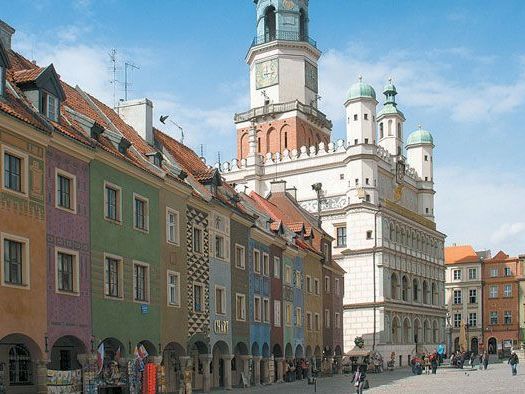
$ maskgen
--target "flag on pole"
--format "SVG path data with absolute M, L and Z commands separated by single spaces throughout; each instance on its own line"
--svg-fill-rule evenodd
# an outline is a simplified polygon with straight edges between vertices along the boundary
M 120 346 L 119 346 L 115 354 L 115 360 L 118 364 L 119 363 L 121 356 L 121 350 Z
M 97 359 L 98 373 L 99 375 L 102 370 L 104 361 L 105 353 L 104 343 L 102 342 L 99 346 L 97 350 Z

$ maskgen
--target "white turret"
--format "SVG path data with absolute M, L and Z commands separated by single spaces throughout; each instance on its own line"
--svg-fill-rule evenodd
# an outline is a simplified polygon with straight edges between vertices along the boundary
M 375 133 L 376 135 L 376 107 L 377 103 L 375 91 L 370 85 L 362 82 L 362 77 L 359 77 L 359 81 L 351 86 L 348 92 L 345 104 L 346 109 L 347 135 L 347 141 L 348 145 L 366 144 L 375 144 L 376 140 Z
M 378 114 L 377 119 L 379 134 L 379 145 L 386 149 L 390 153 L 395 156 L 402 156 L 403 138 L 403 126 L 405 119 L 404 114 L 397 108 L 397 104 L 395 101 L 395 97 L 397 93 L 395 86 L 392 83 L 390 78 L 389 80 L 389 84 L 386 85 L 383 92 L 386 98 L 384 106 Z
M 415 169 L 421 181 L 421 189 L 418 195 L 418 213 L 433 219 L 434 215 L 434 201 L 433 178 L 433 138 L 430 132 L 422 129 L 420 125 L 418 129 L 408 136 L 406 148 L 407 152 L 407 161 L 410 166 Z

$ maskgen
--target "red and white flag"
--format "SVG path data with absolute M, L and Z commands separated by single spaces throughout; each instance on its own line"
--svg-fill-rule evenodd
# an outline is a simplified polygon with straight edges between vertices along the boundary
M 99 346 L 97 350 L 97 360 L 98 372 L 99 374 L 102 370 L 104 361 L 105 354 L 104 343 L 102 342 Z

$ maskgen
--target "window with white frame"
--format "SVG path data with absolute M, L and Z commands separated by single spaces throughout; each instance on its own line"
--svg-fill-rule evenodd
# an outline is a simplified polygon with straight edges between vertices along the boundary
M 149 227 L 149 200 L 146 198 L 135 193 L 133 197 L 134 203 L 133 207 L 134 217 L 134 228 L 138 230 L 144 231 L 148 231 Z
M 302 273 L 300 271 L 296 271 L 295 276 L 295 282 L 296 288 L 301 289 L 302 289 Z
M 471 312 L 470 314 L 469 312 L 469 316 L 468 323 L 469 327 L 476 327 L 477 325 L 477 313 L 473 312 Z
M 149 302 L 149 265 L 142 263 L 134 262 L 133 267 L 134 301 L 141 302 Z
M 504 276 L 512 276 L 512 272 L 510 267 L 504 267 Z
M 261 264 L 260 251 L 256 249 L 254 249 L 253 252 L 253 262 L 254 272 L 260 274 L 261 272 Z
M 29 239 L 12 235 L 1 233 L 1 245 L 2 249 L 1 253 L 2 265 L 2 285 L 9 286 L 23 286 L 28 289 L 30 284 L 29 277 L 30 270 L 29 267 Z
M 117 256 L 109 255 L 105 255 L 105 270 L 104 274 L 105 292 L 106 297 L 117 298 L 123 298 L 124 295 L 123 290 L 123 261 L 121 257 Z
M 300 307 L 296 307 L 296 319 L 295 323 L 298 327 L 302 326 L 302 308 Z
M 204 297 L 204 285 L 199 283 L 194 283 L 193 286 L 193 308 L 194 312 L 201 313 L 205 312 Z
M 320 315 L 317 313 L 315 313 L 314 318 L 314 326 L 316 331 L 320 331 L 321 330 Z
M 453 272 L 453 280 L 461 280 L 461 270 L 459 269 L 454 269 Z
M 287 326 L 291 326 L 292 324 L 292 306 L 290 303 L 286 302 L 285 305 L 285 325 Z
M 495 268 L 491 268 L 490 271 L 490 276 L 493 277 L 498 277 L 498 269 L 496 266 Z
M 512 295 L 512 284 L 505 284 L 504 287 L 504 297 L 511 297 Z
M 340 283 L 339 278 L 335 278 L 334 287 L 335 287 L 334 290 L 336 295 L 339 295 L 340 293 Z
M 225 239 L 223 235 L 216 234 L 215 236 L 214 245 L 215 257 L 219 259 L 224 260 L 225 258 Z
M 259 296 L 254 296 L 254 321 L 259 322 L 261 321 L 261 297 Z
M 48 118 L 53 121 L 58 121 L 59 109 L 59 102 L 57 98 L 53 95 L 49 93 L 44 91 L 42 94 L 42 113 Z
M 268 298 L 264 298 L 263 300 L 262 307 L 262 318 L 263 322 L 268 323 L 270 323 L 270 301 Z
M 504 324 L 508 325 L 511 324 L 512 324 L 512 312 L 510 311 L 504 311 Z
M 180 306 L 180 273 L 172 271 L 167 271 L 167 288 L 168 306 Z
M 120 222 L 121 220 L 121 188 L 116 185 L 106 182 L 105 181 L 104 188 L 104 212 L 105 218 L 113 221 Z
M 314 281 L 314 292 L 316 295 L 320 295 L 320 282 L 318 278 L 314 278 L 313 283 Z
M 245 269 L 245 247 L 241 245 L 237 244 L 235 246 L 235 265 L 236 267 L 241 269 Z
M 455 313 L 454 316 L 453 323 L 455 328 L 459 328 L 461 324 L 462 317 L 461 313 Z
M 273 261 L 274 265 L 274 269 L 273 273 L 274 277 L 280 279 L 281 275 L 281 266 L 280 262 L 281 262 L 280 258 L 276 256 L 274 256 Z
M 325 276 L 325 293 L 330 293 L 330 278 L 329 276 Z
M 498 296 L 498 286 L 496 285 L 492 285 L 494 286 L 490 286 L 489 291 L 489 298 L 497 298 Z
M 279 327 L 281 326 L 281 301 L 279 300 L 274 300 L 274 326 Z
M 335 315 L 335 328 L 337 329 L 341 328 L 340 313 L 336 312 Z
M 179 245 L 180 241 L 179 228 L 179 212 L 171 208 L 167 207 L 166 210 L 166 239 L 169 244 Z
M 5 145 L 2 148 L 2 154 L 3 158 L 2 161 L 3 165 L 2 178 L 2 187 L 7 190 L 28 195 L 27 194 L 28 190 L 28 155 Z
M 330 311 L 327 309 L 325 309 L 325 317 L 324 315 L 325 326 L 326 328 L 330 328 Z
M 306 290 L 308 293 L 312 293 L 312 281 L 310 276 L 308 275 L 306 275 Z
M 55 252 L 56 287 L 57 292 L 69 294 L 79 294 L 79 254 L 78 252 L 56 247 Z
M 262 255 L 263 261 L 263 275 L 266 276 L 270 276 L 270 269 L 269 256 L 267 253 L 263 253 Z
M 290 266 L 285 266 L 284 271 L 284 278 L 285 282 L 287 285 L 291 285 L 292 283 L 292 270 Z
M 220 286 L 215 286 L 215 302 L 216 314 L 221 315 L 227 314 L 226 313 L 226 291 L 224 287 Z
M 469 268 L 468 271 L 468 275 L 470 280 L 474 280 L 477 279 L 477 268 Z
M 460 290 L 454 290 L 453 295 L 453 302 L 456 306 L 457 305 L 462 303 L 462 291 Z
M 312 313 L 307 311 L 306 314 L 306 329 L 310 331 L 311 331 L 313 327 L 312 326 Z
M 470 289 L 469 292 L 469 303 L 473 304 L 477 303 L 477 289 Z
M 229 262 L 230 258 L 230 245 L 229 222 L 229 218 L 226 217 L 215 212 L 212 217 L 211 236 L 212 242 L 213 256 L 218 259 Z
M 192 242 L 193 250 L 195 253 L 202 254 L 203 252 L 203 229 L 197 226 L 193 226 L 192 237 Z
M 491 325 L 495 325 L 498 324 L 498 312 L 496 311 L 491 311 L 490 314 L 490 323 Z
M 73 175 L 61 170 L 56 169 L 55 179 L 56 195 L 55 206 L 58 208 L 68 210 L 76 214 L 76 177 Z
M 336 247 L 346 247 L 347 239 L 347 231 L 346 226 L 339 226 L 341 227 L 336 227 Z
M 236 296 L 236 319 L 240 321 L 245 321 L 246 319 L 246 295 L 237 293 Z

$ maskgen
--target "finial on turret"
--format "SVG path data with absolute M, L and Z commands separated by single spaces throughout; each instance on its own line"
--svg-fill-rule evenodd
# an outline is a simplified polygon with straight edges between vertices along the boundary
M 389 77 L 388 80 L 388 81 L 391 85 L 392 81 L 392 77 Z
M 422 129 L 422 125 L 420 124 L 418 124 L 418 129 L 422 130 L 420 129 Z
M 359 82 L 362 82 L 363 77 L 361 76 L 363 75 L 359 75 L 358 78 Z

